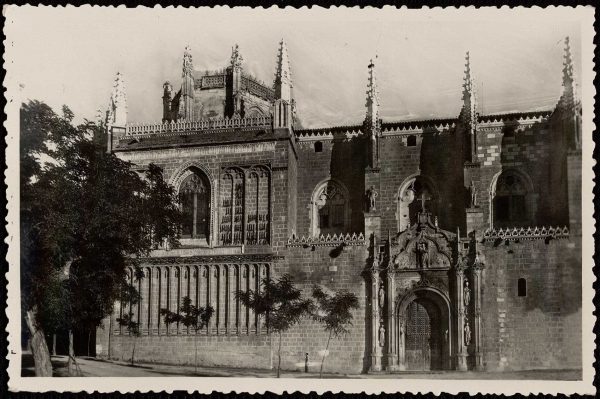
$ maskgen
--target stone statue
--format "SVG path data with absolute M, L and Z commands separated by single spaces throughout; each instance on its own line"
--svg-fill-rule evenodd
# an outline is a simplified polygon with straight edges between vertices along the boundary
M 465 279 L 464 282 L 463 296 L 464 302 L 465 307 L 468 307 L 470 302 L 470 292 L 469 283 L 467 279 Z
M 471 340 L 471 331 L 468 322 L 465 322 L 464 329 L 464 342 L 467 347 L 470 344 Z
M 471 180 L 471 183 L 469 188 L 470 196 L 470 207 L 476 207 L 477 205 L 477 195 L 478 195 L 476 186 L 475 185 L 473 180 Z
M 373 185 L 368 189 L 367 193 L 368 205 L 368 211 L 373 211 L 376 209 L 375 205 L 378 194 Z
M 385 293 L 383 287 L 383 285 L 380 285 L 378 293 L 378 305 L 381 310 L 384 306 L 385 297 Z
M 383 347 L 385 343 L 385 330 L 383 324 L 380 324 L 379 331 L 379 338 L 378 336 L 379 342 L 379 346 Z
M 429 267 L 429 259 L 428 246 L 426 242 L 425 241 L 421 241 L 416 244 L 417 260 L 420 267 L 421 268 L 425 268 Z

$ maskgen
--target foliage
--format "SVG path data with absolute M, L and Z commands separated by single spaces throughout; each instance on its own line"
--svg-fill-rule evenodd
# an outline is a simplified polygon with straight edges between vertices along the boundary
M 134 315 L 131 311 L 125 314 L 121 317 L 116 319 L 117 323 L 122 326 L 125 327 L 131 336 L 138 337 L 141 335 L 140 330 L 140 323 L 135 321 L 134 320 Z
M 314 319 L 323 324 L 326 331 L 331 333 L 336 337 L 347 334 L 349 331 L 347 327 L 352 324 L 353 315 L 350 310 L 359 308 L 358 298 L 354 293 L 343 290 L 334 292 L 333 295 L 325 292 L 318 286 L 314 286 L 312 294 L 316 301 L 316 311 L 313 315 Z
M 126 266 L 136 266 L 139 258 L 148 254 L 154 244 L 168 240 L 173 247 L 177 245 L 176 236 L 181 217 L 174 190 L 164 181 L 161 168 L 150 164 L 142 176 L 132 169 L 132 164 L 106 152 L 106 126 L 86 121 L 78 126 L 72 125 L 73 113 L 65 106 L 60 117 L 45 104 L 32 100 L 21 107 L 20 156 L 21 167 L 20 186 L 21 194 L 20 227 L 22 299 L 23 310 L 42 309 L 46 303 L 70 303 L 69 308 L 50 312 L 67 318 L 65 325 L 92 329 L 99 325 L 102 319 L 112 312 L 113 305 L 125 283 Z M 54 320 L 38 317 L 36 323 L 41 327 L 53 328 Z
M 160 313 L 164 318 L 166 324 L 170 324 L 174 323 L 181 324 L 189 328 L 191 327 L 196 333 L 207 326 L 215 310 L 210 305 L 206 307 L 198 307 L 192 304 L 191 300 L 188 296 L 182 297 L 182 303 L 178 313 L 170 311 L 169 309 L 164 308 L 160 310 Z
M 160 310 L 160 314 L 163 315 L 166 324 L 170 324 L 174 323 L 181 324 L 188 328 L 192 328 L 195 333 L 194 345 L 195 349 L 195 359 L 194 361 L 195 371 L 197 371 L 197 354 L 198 350 L 197 345 L 197 339 L 198 331 L 202 329 L 208 325 L 215 310 L 210 305 L 206 307 L 198 307 L 192 304 L 192 302 L 188 295 L 182 298 L 182 303 L 178 313 L 170 311 L 169 309 L 163 308 Z
M 326 347 L 322 358 L 320 370 L 320 377 L 322 377 L 323 366 L 327 353 L 332 335 L 338 337 L 349 333 L 348 326 L 352 324 L 353 315 L 350 310 L 359 308 L 359 304 L 357 296 L 353 293 L 343 290 L 334 292 L 333 294 L 325 293 L 321 287 L 315 285 L 312 291 L 312 295 L 316 302 L 315 310 L 312 317 L 317 321 L 324 324 L 324 329 L 329 333 Z
M 301 317 L 307 314 L 312 308 L 312 301 L 308 299 L 303 299 L 301 290 L 296 288 L 290 275 L 286 274 L 276 281 L 272 280 L 268 277 L 264 278 L 261 282 L 261 289 L 257 291 L 250 290 L 246 291 L 236 291 L 236 297 L 246 306 L 250 308 L 258 315 L 262 315 L 266 316 L 266 326 L 272 332 L 278 333 L 287 331 L 290 327 L 298 323 Z
M 310 313 L 313 306 L 312 300 L 302 298 L 302 292 L 294 286 L 293 281 L 290 275 L 285 274 L 275 282 L 268 277 L 264 278 L 261 282 L 261 289 L 257 291 L 250 290 L 244 291 L 237 291 L 235 295 L 246 307 L 252 309 L 257 315 L 266 317 L 266 325 L 269 333 L 276 332 L 279 336 L 277 375 L 278 379 L 280 375 L 281 353 L 281 334 L 299 322 L 302 316 Z

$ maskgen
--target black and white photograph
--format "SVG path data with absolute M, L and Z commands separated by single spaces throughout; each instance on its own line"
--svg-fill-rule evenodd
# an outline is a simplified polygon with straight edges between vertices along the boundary
M 173 389 L 230 392 L 339 392 L 593 393 L 593 170 L 593 7 L 512 8 L 237 8 L 53 7 L 4 5 L 7 193 L 9 389 L 23 391 L 147 392 Z

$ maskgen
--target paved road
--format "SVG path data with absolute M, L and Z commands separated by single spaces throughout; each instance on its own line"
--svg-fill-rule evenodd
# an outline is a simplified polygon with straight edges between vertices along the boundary
M 270 378 L 275 377 L 275 370 L 252 369 L 220 368 L 199 367 L 195 373 L 194 367 L 147 364 L 132 366 L 126 362 L 108 361 L 92 358 L 78 357 L 77 361 L 83 376 L 98 377 L 137 377 L 180 376 Z M 526 379 L 549 380 L 581 380 L 581 370 L 532 370 L 518 372 L 488 372 L 484 373 L 472 372 L 408 372 L 392 374 L 366 374 L 354 375 L 324 374 L 324 377 L 333 378 L 361 378 L 426 379 L 475 379 L 494 380 L 499 379 L 522 380 Z M 53 356 L 54 376 L 67 376 L 67 358 L 63 356 Z M 287 378 L 319 378 L 318 373 L 289 372 L 285 370 L 280 377 Z M 32 375 L 32 365 L 24 361 L 23 375 Z

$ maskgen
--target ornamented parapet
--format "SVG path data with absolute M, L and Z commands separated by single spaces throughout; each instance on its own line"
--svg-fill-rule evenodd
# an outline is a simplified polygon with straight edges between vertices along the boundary
M 344 245 L 359 246 L 367 244 L 362 232 L 357 235 L 356 233 L 350 234 L 334 234 L 332 237 L 330 234 L 311 237 L 299 237 L 293 236 L 287 240 L 287 247 L 318 246 L 336 246 L 344 244 Z
M 488 239 L 495 240 L 493 239 L 514 240 L 527 240 L 540 239 L 553 238 L 557 239 L 569 237 L 569 231 L 567 227 L 533 227 L 523 228 L 489 229 L 484 232 L 484 239 Z
M 225 118 L 205 120 L 183 121 L 146 124 L 128 124 L 126 127 L 126 137 L 136 137 L 148 135 L 176 133 L 183 133 L 207 130 L 213 130 L 239 128 L 262 127 L 272 127 L 272 116 L 257 116 L 259 117 L 237 118 Z

